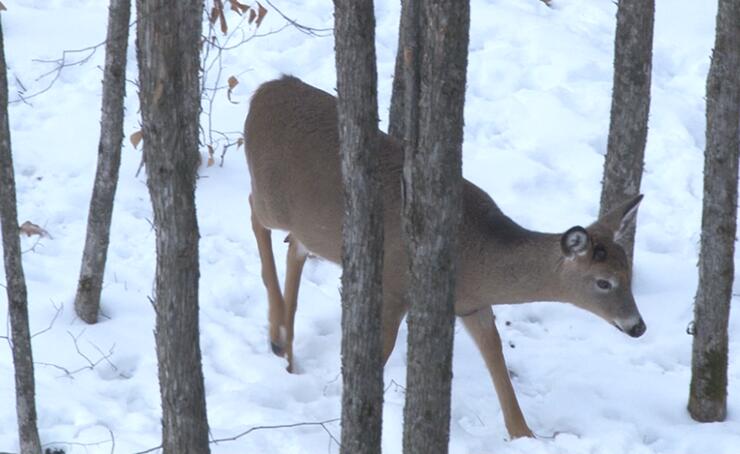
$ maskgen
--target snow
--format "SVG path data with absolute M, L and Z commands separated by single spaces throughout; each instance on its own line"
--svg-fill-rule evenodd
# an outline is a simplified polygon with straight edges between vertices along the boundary
M 690 377 L 691 337 L 686 334 L 696 287 L 704 138 L 704 89 L 713 39 L 715 2 L 657 0 L 652 103 L 635 261 L 634 294 L 649 329 L 643 337 L 632 340 L 593 316 L 568 305 L 545 303 L 495 307 L 517 396 L 537 439 L 509 441 L 493 386 L 473 342 L 459 325 L 456 331 L 450 453 L 740 453 L 740 363 L 730 353 L 728 417 L 724 423 L 698 424 L 685 412 Z M 151 209 L 143 175 L 135 176 L 141 156 L 126 140 L 116 201 L 100 324 L 89 327 L 74 316 L 73 303 L 96 159 L 103 49 L 84 64 L 65 68 L 49 91 L 10 108 L 20 221 L 30 220 L 48 229 L 54 239 L 23 238 L 24 264 L 29 291 L 31 324 L 34 336 L 39 426 L 43 442 L 71 453 L 131 453 L 160 445 L 160 410 L 151 303 L 155 256 Z M 489 192 L 508 215 L 527 227 L 550 232 L 591 223 L 597 212 L 610 105 L 615 7 L 613 1 L 556 0 L 551 10 L 538 0 L 473 0 L 464 151 L 464 175 Z M 302 280 L 295 346 L 298 374 L 287 374 L 284 361 L 271 353 L 267 341 L 266 296 L 261 282 L 259 258 L 249 224 L 248 175 L 242 151 L 229 150 L 222 167 L 201 168 L 197 196 L 201 241 L 201 339 L 210 428 L 214 438 L 231 437 L 254 427 L 335 420 L 341 413 L 339 268 L 325 261 L 309 259 Z M 9 0 L 2 15 L 12 99 L 24 85 L 27 95 L 47 87 L 52 76 L 35 80 L 54 66 L 35 60 L 60 58 L 64 49 L 81 49 L 104 40 L 108 3 L 98 0 Z M 251 92 L 259 83 L 288 72 L 331 92 L 335 82 L 332 32 L 313 37 L 289 26 L 278 33 L 255 39 L 224 55 L 223 76 L 239 74 L 232 102 L 217 95 L 213 122 L 223 131 L 240 131 Z M 237 440 L 212 445 L 213 453 L 336 453 L 339 423 L 253 431 Z M 406 325 L 385 370 L 384 452 L 401 452 Z M 380 115 L 385 129 L 397 40 L 398 0 L 376 0 Z M 0 347 L 0 451 L 18 451 L 10 349 Z M 288 16 L 315 28 L 332 27 L 331 1 L 272 1 Z M 136 132 L 139 120 L 136 86 L 128 84 L 126 135 Z M 279 30 L 286 22 L 271 7 L 259 32 Z M 730 322 L 731 352 L 739 351 L 740 319 L 735 309 Z M 278 231 L 274 242 L 280 275 L 286 248 Z M 131 47 L 128 79 L 136 80 L 135 51 Z

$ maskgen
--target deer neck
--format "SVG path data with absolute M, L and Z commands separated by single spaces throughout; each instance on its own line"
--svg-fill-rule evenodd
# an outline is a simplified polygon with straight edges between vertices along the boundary
M 507 238 L 485 238 L 477 255 L 483 258 L 482 266 L 477 273 L 481 279 L 480 285 L 467 287 L 477 289 L 474 295 L 460 295 L 467 299 L 474 299 L 476 308 L 489 305 L 504 304 L 513 304 L 540 301 L 565 301 L 565 291 L 560 274 L 560 265 L 563 259 L 560 243 L 561 235 L 529 231 L 523 229 L 514 236 Z

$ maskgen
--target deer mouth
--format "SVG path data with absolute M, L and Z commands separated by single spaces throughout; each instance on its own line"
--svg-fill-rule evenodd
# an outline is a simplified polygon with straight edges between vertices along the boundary
M 626 330 L 616 322 L 611 322 L 611 324 L 621 332 L 626 334 L 634 338 L 640 337 L 644 334 L 646 330 L 646 325 L 641 317 L 638 322 L 628 330 Z

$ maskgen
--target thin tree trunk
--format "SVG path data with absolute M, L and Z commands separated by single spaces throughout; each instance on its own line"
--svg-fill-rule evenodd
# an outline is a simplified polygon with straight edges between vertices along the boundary
M 16 408 L 21 454 L 41 454 L 41 446 L 37 428 L 37 417 L 36 413 L 34 371 L 28 313 L 27 291 L 22 264 L 17 214 L 15 181 L 11 149 L 8 113 L 8 95 L 7 68 L 5 59 L 2 26 L 0 22 L 0 217 L 1 221 L 7 296 L 11 326 L 12 352 L 15 372 Z
M 695 301 L 694 334 L 692 354 L 692 374 L 688 409 L 693 419 L 704 422 L 725 420 L 727 409 L 728 323 L 734 275 L 734 262 L 738 193 L 738 156 L 740 152 L 740 0 L 720 0 L 717 17 L 715 46 L 707 82 L 707 119 L 701 244 L 699 263 L 699 282 Z
M 399 35 L 395 66 L 389 117 L 388 135 L 400 141 L 404 140 L 405 134 L 405 121 L 406 109 L 405 104 L 406 98 L 404 76 L 406 66 L 413 64 L 414 49 L 410 46 L 416 46 L 418 39 L 416 28 L 408 23 L 409 17 L 416 17 L 418 8 L 418 2 L 411 0 L 401 0 L 402 9 L 399 24 Z
M 198 260 L 199 237 L 195 205 L 195 184 L 199 155 L 198 126 L 200 103 L 199 80 L 202 0 L 182 0 L 175 2 L 163 0 L 137 0 L 137 51 L 140 75 L 140 99 L 143 121 L 144 156 L 147 172 L 147 182 L 153 206 L 157 256 L 154 305 L 156 312 L 156 339 L 163 418 L 163 447 L 165 453 L 209 453 L 205 398 L 199 341 L 198 304 L 199 265 Z
M 654 12 L 654 0 L 619 0 L 618 6 L 614 58 L 614 72 L 610 124 L 601 198 L 600 215 L 604 215 L 626 200 L 639 194 L 643 170 L 644 152 L 647 138 L 650 97 Z M 634 249 L 635 224 L 628 231 L 620 240 L 631 263 Z
M 447 453 L 449 439 L 451 368 L 454 322 L 454 293 L 458 226 L 461 218 L 463 117 L 469 33 L 469 2 L 452 0 L 430 0 L 422 4 L 416 17 L 409 16 L 408 25 L 417 29 L 408 31 L 410 37 L 418 32 L 420 53 L 409 56 L 407 71 L 416 63 L 419 67 L 418 78 L 407 72 L 406 82 L 406 144 L 404 170 L 404 230 L 410 262 L 409 286 L 407 296 L 410 303 L 409 315 L 407 393 L 404 415 L 404 453 Z M 418 105 L 418 116 L 414 117 L 414 107 Z
M 128 35 L 129 37 L 130 0 L 110 0 L 109 11 L 101 115 L 101 134 L 98 149 L 98 163 L 88 217 L 87 232 L 75 302 L 75 309 L 78 316 L 87 323 L 96 323 L 99 311 L 103 279 L 109 242 L 114 199 L 118 181 L 123 135 L 123 127 Z
M 379 174 L 378 145 L 377 81 L 375 47 L 375 22 L 373 2 L 362 0 L 335 0 L 335 30 L 340 154 L 344 187 L 344 206 L 342 262 L 342 369 L 343 379 L 341 452 L 349 454 L 380 453 L 383 398 L 383 370 L 380 339 L 381 325 L 383 242 L 383 207 Z

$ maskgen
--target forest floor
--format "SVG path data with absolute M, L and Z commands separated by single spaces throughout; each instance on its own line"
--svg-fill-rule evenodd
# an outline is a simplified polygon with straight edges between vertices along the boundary
M 649 330 L 639 340 L 627 337 L 596 317 L 565 304 L 541 303 L 495 308 L 513 380 L 524 414 L 539 438 L 509 441 L 495 392 L 476 348 L 459 323 L 456 330 L 450 453 L 740 454 L 740 317 L 735 307 L 730 323 L 729 411 L 726 423 L 698 424 L 687 415 L 692 338 L 685 333 L 693 315 L 701 208 L 706 76 L 714 37 L 715 1 L 657 0 L 652 101 L 635 259 L 634 293 Z M 103 49 L 82 63 L 61 68 L 41 61 L 61 58 L 65 50 L 82 49 L 104 41 L 108 2 L 97 0 L 7 0 L 2 15 L 12 103 L 10 110 L 20 221 L 29 220 L 47 229 L 53 238 L 23 238 L 24 264 L 29 290 L 41 442 L 69 453 L 134 453 L 160 445 L 161 415 L 153 332 L 154 314 L 148 298 L 152 293 L 155 257 L 152 213 L 143 173 L 136 175 L 142 153 L 125 141 L 103 296 L 103 322 L 89 327 L 74 316 L 73 304 L 97 154 Z M 538 0 L 473 0 L 464 151 L 464 176 L 490 193 L 507 215 L 528 228 L 556 232 L 592 222 L 597 213 L 609 118 L 616 5 L 610 0 L 555 0 L 551 9 Z M 209 422 L 213 439 L 232 437 L 258 426 L 299 426 L 255 430 L 237 440 L 212 444 L 213 453 L 337 453 L 341 394 L 339 268 L 320 259 L 307 262 L 296 323 L 297 374 L 287 374 L 284 361 L 271 353 L 267 340 L 266 296 L 259 277 L 260 264 L 249 221 L 249 178 L 242 150 L 233 147 L 213 166 L 200 168 L 197 195 L 201 242 L 201 337 Z M 260 83 L 288 72 L 332 93 L 335 85 L 331 1 L 273 0 L 258 33 L 264 34 L 222 54 L 222 61 L 208 72 L 210 84 L 221 67 L 221 86 L 231 74 L 240 80 L 228 101 L 225 88 L 215 96 L 212 119 L 215 131 L 241 131 L 251 93 Z M 405 323 L 385 371 L 384 452 L 401 453 L 406 351 Z M 376 0 L 380 115 L 385 129 L 397 40 L 398 0 Z M 10 348 L 0 350 L 0 451 L 18 451 Z M 134 40 L 130 39 L 125 134 L 139 130 Z M 286 249 L 278 232 L 274 240 L 280 276 Z M 288 24 L 273 6 L 301 24 L 318 29 L 308 33 Z M 88 54 L 67 53 L 68 63 Z M 228 21 L 234 28 L 238 18 L 230 12 Z M 8 324 L 2 310 L 0 326 Z

